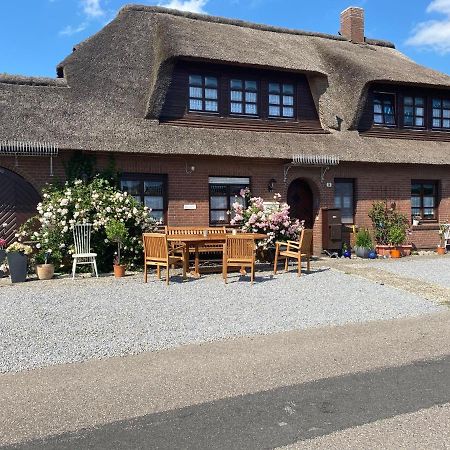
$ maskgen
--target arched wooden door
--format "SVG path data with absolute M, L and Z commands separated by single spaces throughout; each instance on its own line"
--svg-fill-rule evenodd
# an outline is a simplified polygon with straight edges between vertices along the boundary
M 0 167 L 0 237 L 6 238 L 8 245 L 14 240 L 14 235 L 17 229 L 29 218 L 36 214 L 36 207 L 40 200 L 40 196 L 33 186 L 20 176 L 11 171 Z M 7 224 L 6 228 L 2 224 Z
M 290 213 L 291 217 L 301 220 L 304 220 L 306 228 L 312 228 L 314 223 L 313 200 L 313 193 L 308 183 L 304 180 L 300 179 L 296 179 L 290 183 L 287 193 L 287 202 L 290 207 Z

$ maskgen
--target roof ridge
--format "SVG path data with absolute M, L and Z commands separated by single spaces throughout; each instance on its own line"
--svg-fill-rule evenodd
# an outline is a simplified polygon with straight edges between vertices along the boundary
M 245 21 L 238 19 L 231 19 L 223 17 L 189 12 L 158 6 L 152 6 L 133 4 L 129 4 L 122 7 L 118 14 L 128 11 L 139 11 L 153 13 L 165 14 L 202 21 L 236 26 L 240 27 L 286 34 L 323 38 L 338 41 L 350 41 L 342 36 L 316 32 L 312 32 L 276 26 Z M 394 44 L 388 41 L 373 39 L 366 39 L 366 44 L 392 48 L 396 48 Z
M 67 80 L 63 78 L 53 78 L 41 76 L 16 75 L 14 74 L 2 73 L 0 76 L 0 84 L 13 84 L 18 85 L 41 86 L 46 86 L 67 87 Z

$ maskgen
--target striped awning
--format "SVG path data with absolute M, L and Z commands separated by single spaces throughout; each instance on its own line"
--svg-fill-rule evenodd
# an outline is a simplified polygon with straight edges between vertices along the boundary
M 45 142 L 19 141 L 14 140 L 9 141 L 0 141 L 0 156 L 28 156 L 39 157 L 37 156 L 53 157 L 58 155 L 58 145 L 53 143 Z

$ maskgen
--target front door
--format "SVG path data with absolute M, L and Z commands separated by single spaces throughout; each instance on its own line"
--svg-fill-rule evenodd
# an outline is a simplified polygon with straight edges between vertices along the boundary
M 312 228 L 314 223 L 313 202 L 313 193 L 308 183 L 301 179 L 295 179 L 289 186 L 287 193 L 287 202 L 290 207 L 290 214 L 292 218 L 294 218 L 305 221 L 305 228 Z

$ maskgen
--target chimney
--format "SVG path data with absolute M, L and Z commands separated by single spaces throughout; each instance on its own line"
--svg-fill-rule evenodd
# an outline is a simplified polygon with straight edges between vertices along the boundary
M 344 37 L 355 43 L 364 43 L 364 9 L 357 7 L 349 7 L 342 12 L 340 16 L 340 34 Z

